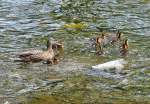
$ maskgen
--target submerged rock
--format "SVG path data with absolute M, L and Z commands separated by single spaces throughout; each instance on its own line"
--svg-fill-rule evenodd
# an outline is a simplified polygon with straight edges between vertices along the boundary
M 120 73 L 124 67 L 125 63 L 126 65 L 127 63 L 128 62 L 123 59 L 119 59 L 117 60 L 111 61 L 101 64 L 97 64 L 99 65 L 92 66 L 92 69 L 101 69 L 102 70 L 107 69 L 105 70 L 111 69 L 115 69 L 116 73 Z

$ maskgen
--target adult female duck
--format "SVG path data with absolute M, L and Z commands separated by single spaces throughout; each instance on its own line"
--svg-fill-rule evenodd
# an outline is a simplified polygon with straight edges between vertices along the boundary
M 49 39 L 47 42 L 47 50 L 46 51 L 34 49 L 35 50 L 30 50 L 23 52 L 19 54 L 19 58 L 22 59 L 19 61 L 26 62 L 33 62 L 46 61 L 48 63 L 54 64 L 53 63 L 55 59 L 55 54 L 52 48 L 53 47 L 51 42 L 50 41 Z

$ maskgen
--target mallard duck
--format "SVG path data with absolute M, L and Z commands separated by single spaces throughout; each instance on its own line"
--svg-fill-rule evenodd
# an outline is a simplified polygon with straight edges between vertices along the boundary
M 117 31 L 117 33 L 106 33 L 106 36 L 107 40 L 106 38 L 107 42 L 108 42 L 112 44 L 113 44 L 118 41 L 121 41 L 121 37 L 122 33 L 123 32 Z
M 128 41 L 129 40 L 125 39 L 122 44 L 120 51 L 121 56 L 126 56 L 128 52 Z
M 121 37 L 122 33 L 119 31 L 116 33 L 111 32 L 113 33 L 109 32 L 106 33 L 102 32 L 101 36 L 96 37 L 96 42 L 94 43 L 99 44 L 100 44 L 104 46 L 109 44 L 113 44 L 118 41 L 121 41 Z
M 103 45 L 105 37 L 105 35 L 103 34 L 100 36 L 96 37 L 95 47 L 96 51 L 96 54 L 99 55 L 103 54 Z
M 33 62 L 46 61 L 48 63 L 54 64 L 53 63 L 55 60 L 56 62 L 55 55 L 55 54 L 52 48 L 52 44 L 48 39 L 47 44 L 47 51 L 39 50 L 36 49 L 23 52 L 20 54 L 19 55 L 19 59 L 20 57 L 21 61 L 26 62 Z
M 102 44 L 105 37 L 105 36 L 102 32 L 102 35 L 97 37 L 96 38 L 96 44 Z
M 122 33 L 119 31 L 116 33 L 110 32 L 106 33 L 102 32 L 101 36 L 96 37 L 95 42 L 95 44 L 96 54 L 100 55 L 103 54 L 103 47 L 108 46 L 106 45 L 114 44 L 114 43 L 119 41 L 120 43 L 121 41 L 121 37 Z

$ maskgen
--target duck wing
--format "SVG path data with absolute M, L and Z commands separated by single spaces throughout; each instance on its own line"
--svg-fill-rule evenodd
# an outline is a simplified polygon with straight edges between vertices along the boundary
M 41 52 L 43 53 L 34 54 L 30 56 L 31 60 L 43 60 L 47 61 L 48 60 L 52 60 L 54 56 L 55 56 L 53 50 L 52 52 L 46 51 Z
M 44 53 L 43 52 L 42 50 L 38 50 L 34 49 L 36 50 L 30 50 L 20 53 L 18 57 L 22 60 L 20 60 L 18 61 L 25 62 L 37 62 L 42 60 L 39 58 L 40 54 Z
M 32 55 L 40 54 L 44 51 L 40 50 L 30 50 L 23 52 L 20 54 L 19 53 L 19 58 L 28 57 Z

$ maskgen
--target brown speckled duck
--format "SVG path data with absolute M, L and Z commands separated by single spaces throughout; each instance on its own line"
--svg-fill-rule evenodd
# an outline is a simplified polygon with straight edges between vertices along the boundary
M 101 35 L 101 36 L 96 37 L 96 42 L 94 43 L 99 44 L 100 44 L 104 46 L 109 44 L 113 44 L 118 41 L 121 41 L 121 36 L 122 34 L 119 30 L 117 33 L 113 33 L 112 31 L 112 33 L 110 32 L 104 33 L 104 31 Z
M 96 38 L 96 44 L 102 44 L 105 37 L 105 36 L 102 32 L 102 35 L 97 37 Z
M 113 44 L 119 41 L 121 41 L 121 37 L 122 33 L 119 31 L 117 31 L 117 33 L 110 32 L 104 33 L 106 32 L 102 32 L 101 36 L 96 37 L 95 43 L 96 53 L 96 54 L 100 55 L 103 54 L 103 47 L 109 45 L 109 44 Z
M 55 54 L 52 48 L 54 46 L 52 44 L 48 39 L 47 44 L 47 50 L 46 51 L 34 49 L 35 50 L 31 50 L 23 52 L 20 54 L 19 53 L 19 58 L 20 58 L 22 62 L 33 62 L 46 61 L 48 63 L 54 64 L 52 63 L 58 59 L 55 59 Z
M 95 47 L 96 51 L 96 54 L 99 55 L 103 54 L 103 45 L 105 37 L 105 35 L 103 34 L 100 36 L 96 37 Z
M 118 31 L 116 32 L 118 33 L 115 33 L 111 32 L 113 33 L 109 32 L 111 33 L 107 32 L 109 33 L 103 33 L 105 36 L 105 44 L 109 44 L 109 43 L 113 44 L 118 41 L 121 41 L 122 32 Z
M 128 52 L 128 41 L 129 40 L 125 39 L 122 44 L 120 51 L 121 56 L 126 56 Z

